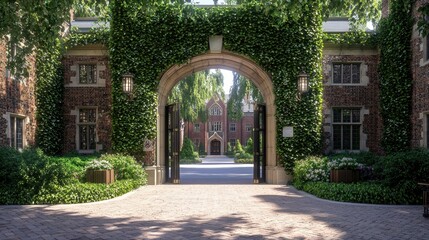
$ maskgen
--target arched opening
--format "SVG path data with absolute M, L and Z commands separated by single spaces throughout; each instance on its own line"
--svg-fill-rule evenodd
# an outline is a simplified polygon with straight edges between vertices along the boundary
M 228 52 L 220 53 L 209 53 L 194 57 L 185 64 L 179 65 L 175 65 L 168 69 L 161 77 L 158 89 L 158 97 L 157 138 L 157 162 L 155 178 L 155 183 L 161 183 L 165 182 L 164 176 L 166 156 L 165 155 L 165 133 L 166 129 L 164 121 L 166 112 L 165 107 L 167 104 L 169 94 L 171 90 L 181 79 L 194 72 L 212 68 L 221 68 L 237 72 L 252 81 L 260 91 L 265 101 L 266 107 L 266 121 L 267 125 L 266 134 L 266 179 L 267 183 L 278 184 L 283 184 L 288 181 L 288 177 L 285 173 L 283 167 L 278 165 L 276 153 L 276 127 L 273 84 L 269 75 L 265 72 L 255 63 L 251 60 L 243 56 Z

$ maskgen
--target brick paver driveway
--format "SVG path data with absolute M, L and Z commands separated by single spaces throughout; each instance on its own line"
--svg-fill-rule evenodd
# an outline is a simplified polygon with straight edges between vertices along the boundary
M 106 201 L 94 203 L 70 205 L 36 206 L 0 206 L 0 239 L 410 239 L 429 239 L 429 220 L 422 218 L 422 206 L 386 206 L 349 204 L 325 201 L 300 192 L 291 187 L 275 185 L 181 185 L 145 186 L 124 196 Z

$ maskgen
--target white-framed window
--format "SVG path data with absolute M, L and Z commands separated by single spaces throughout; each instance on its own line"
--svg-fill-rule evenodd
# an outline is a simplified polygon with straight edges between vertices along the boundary
M 17 74 L 18 69 L 17 69 L 16 65 L 12 67 L 11 64 L 12 62 L 16 61 L 16 59 L 19 51 L 20 53 L 22 45 L 23 44 L 17 43 L 13 43 L 10 41 L 9 41 L 6 48 L 7 60 L 7 66 L 8 66 L 5 72 L 6 74 L 6 78 L 9 78 L 14 80 L 18 80 L 20 79 L 15 76 L 19 75 L 22 79 L 23 72 L 22 71 L 23 70 L 21 67 L 21 70 L 20 74 Z M 17 62 L 13 63 L 16 64 L 16 63 Z
M 81 150 L 96 150 L 96 116 L 97 112 L 96 108 L 81 108 L 80 110 L 79 108 L 78 125 L 78 149 Z
M 236 132 L 236 123 L 230 123 L 230 124 L 229 128 L 230 132 Z
M 214 105 L 210 107 L 209 112 L 209 114 L 213 116 L 217 116 L 222 115 L 222 111 L 219 105 L 215 104 Z
M 11 115 L 10 118 L 10 145 L 12 148 L 19 149 L 23 149 L 24 147 L 24 126 L 25 118 L 21 116 Z
M 361 127 L 362 123 L 361 114 L 361 109 L 357 108 L 332 108 L 332 134 L 333 150 L 360 150 L 361 134 Z
M 195 133 L 199 133 L 200 131 L 200 124 L 199 123 L 195 123 L 194 126 L 194 131 Z
M 222 131 L 222 126 L 220 121 L 214 121 L 216 122 L 211 122 L 210 125 L 210 131 L 213 132 L 218 132 Z
M 332 83 L 335 84 L 360 84 L 361 82 L 361 63 L 332 63 Z
M 79 64 L 79 84 L 97 84 L 97 65 L 95 64 Z
M 246 124 L 245 127 L 246 132 L 251 132 L 252 130 L 252 125 L 250 124 Z

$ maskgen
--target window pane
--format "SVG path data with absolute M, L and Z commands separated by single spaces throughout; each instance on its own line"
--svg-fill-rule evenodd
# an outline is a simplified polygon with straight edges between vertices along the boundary
M 341 149 L 341 125 L 333 125 L 333 146 L 334 150 L 338 150 Z
M 79 126 L 79 149 L 84 150 L 88 149 L 87 140 L 86 142 L 87 130 L 87 126 Z
M 339 83 L 343 82 L 341 80 L 341 64 L 334 64 L 333 67 L 333 83 Z
M 341 109 L 333 109 L 333 122 L 341 122 Z
M 360 110 L 356 109 L 354 110 L 352 110 L 352 122 L 357 123 L 361 122 L 360 121 Z
M 344 109 L 342 110 L 343 114 L 343 118 L 342 121 L 345 122 L 349 123 L 350 121 L 351 123 L 351 110 L 349 109 Z
M 352 149 L 355 150 L 360 150 L 360 125 L 352 125 Z
M 93 125 L 89 126 L 88 127 L 88 141 L 89 149 L 95 149 L 96 147 L 96 143 L 95 126 Z
M 351 83 L 351 65 L 349 64 L 343 64 L 343 72 L 342 77 L 343 83 Z
M 82 84 L 95 84 L 96 82 L 96 65 L 86 64 L 81 64 L 83 65 L 79 65 L 79 82 Z
M 23 147 L 23 119 L 19 118 L 16 118 L 16 148 L 18 149 L 22 149 Z
M 342 127 L 343 129 L 342 134 L 343 132 L 342 138 L 343 148 L 341 149 L 346 150 L 350 150 L 351 148 L 351 126 L 349 125 L 343 125 Z
M 352 83 L 360 83 L 360 64 L 352 64 Z
M 15 117 L 11 117 L 10 119 L 11 129 L 11 146 L 12 148 L 16 148 L 15 135 L 16 137 L 15 132 L 15 119 L 16 119 Z

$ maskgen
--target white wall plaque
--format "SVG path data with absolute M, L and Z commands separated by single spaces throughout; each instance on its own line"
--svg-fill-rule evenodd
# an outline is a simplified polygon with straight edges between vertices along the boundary
M 293 127 L 283 127 L 283 137 L 293 137 Z

